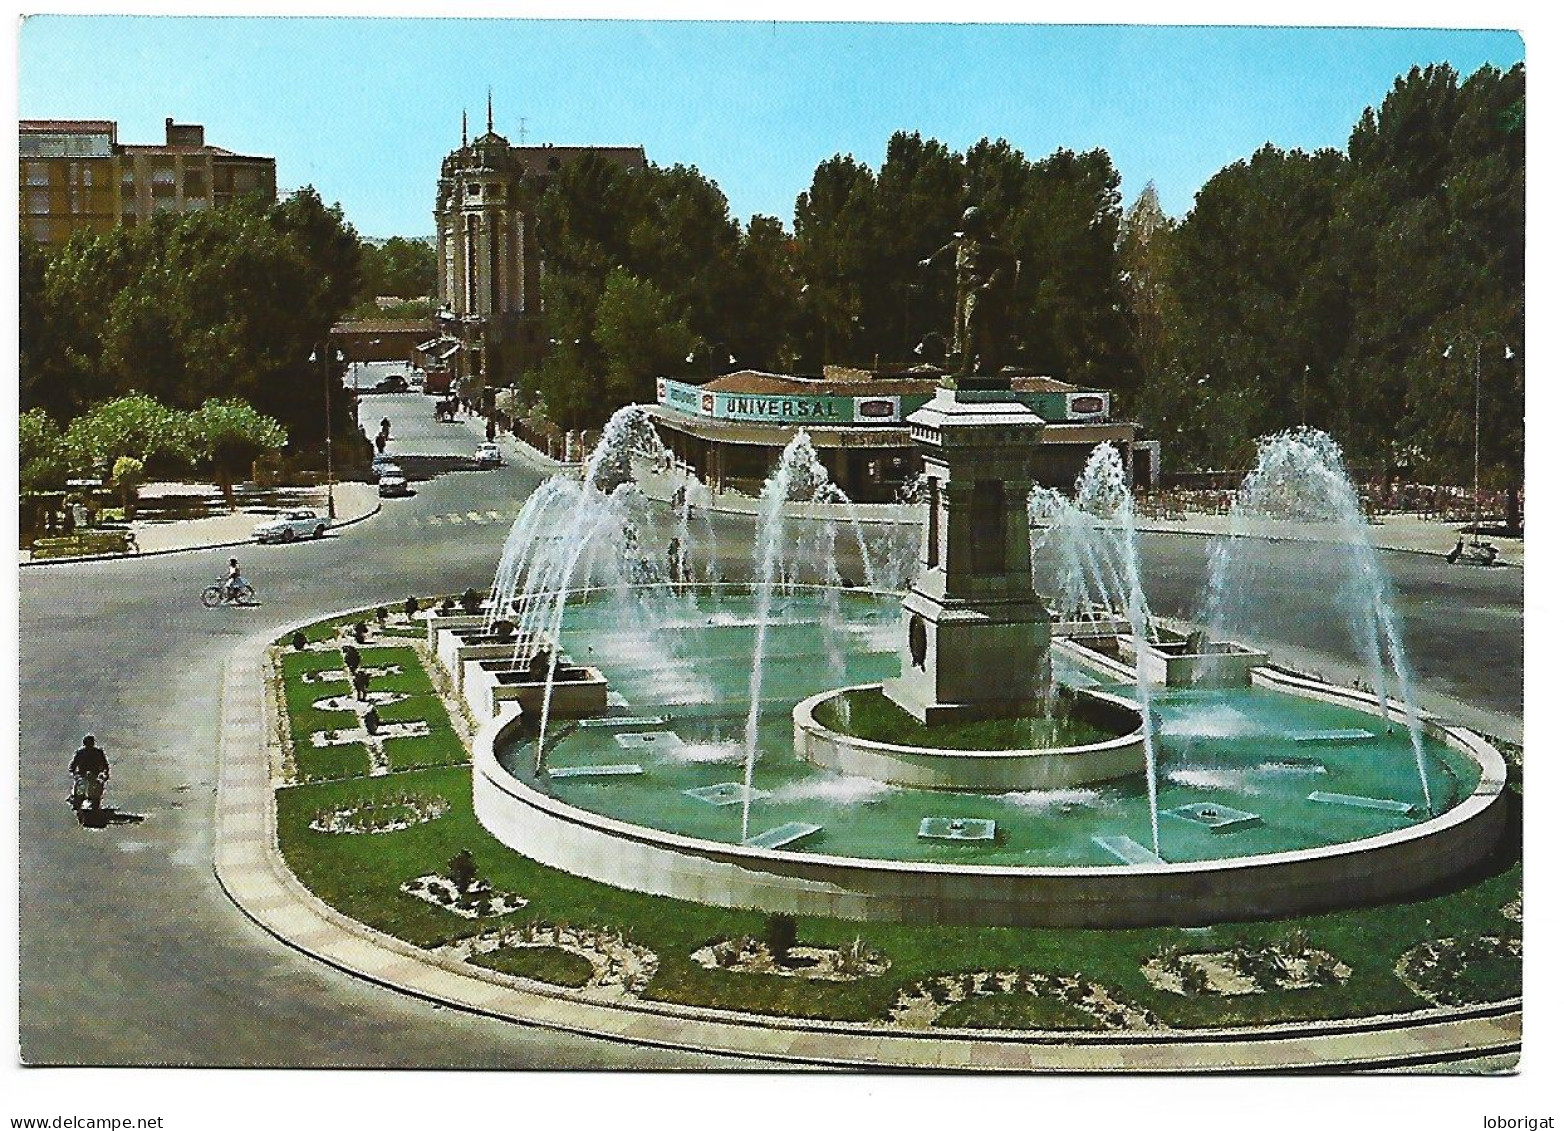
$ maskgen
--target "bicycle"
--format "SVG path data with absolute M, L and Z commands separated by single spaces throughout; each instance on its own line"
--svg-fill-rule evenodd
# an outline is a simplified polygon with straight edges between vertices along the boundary
M 201 601 L 204 607 L 213 608 L 223 604 L 246 605 L 254 603 L 255 589 L 245 582 L 231 588 L 223 582 L 206 587 L 201 594 Z

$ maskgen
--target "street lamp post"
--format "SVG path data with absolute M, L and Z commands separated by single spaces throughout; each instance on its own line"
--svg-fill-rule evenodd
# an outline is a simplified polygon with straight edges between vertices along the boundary
M 1475 538 L 1480 534 L 1481 507 L 1480 500 L 1480 444 L 1482 373 L 1482 344 L 1488 339 L 1497 337 L 1497 332 L 1472 333 L 1467 331 L 1459 331 L 1456 336 L 1456 340 L 1448 344 L 1443 354 L 1444 359 L 1450 359 L 1454 353 L 1456 344 L 1465 338 L 1469 349 L 1475 340 L 1474 378 L 1473 463 L 1473 509 L 1472 530 Z M 1513 350 L 1506 344 L 1504 355 L 1506 360 L 1514 358 Z
M 708 360 L 708 379 L 714 379 L 716 359 L 719 348 L 722 352 L 727 354 L 727 361 L 729 365 L 737 365 L 737 358 L 728 351 L 727 343 L 723 342 L 713 343 L 698 346 L 690 351 L 685 360 L 687 364 L 694 365 L 697 353 L 704 352 Z
M 315 362 L 319 356 L 323 369 L 325 396 L 325 446 L 328 496 L 327 503 L 327 518 L 335 521 L 333 438 L 331 399 L 332 369 L 330 352 L 323 347 L 310 355 L 310 362 Z M 335 355 L 339 362 L 345 357 L 339 349 Z

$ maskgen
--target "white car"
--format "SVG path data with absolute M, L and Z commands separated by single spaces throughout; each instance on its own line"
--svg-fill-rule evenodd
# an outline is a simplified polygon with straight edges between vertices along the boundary
M 378 480 L 378 493 L 380 497 L 390 497 L 403 496 L 410 493 L 408 482 L 401 468 L 394 464 L 385 464 L 381 469 Z
M 253 536 L 257 542 L 291 542 L 301 538 L 321 538 L 330 524 L 328 520 L 309 509 L 299 509 L 285 512 L 254 527 Z
M 504 463 L 498 444 L 493 442 L 485 442 L 478 447 L 474 460 L 481 466 L 500 466 Z

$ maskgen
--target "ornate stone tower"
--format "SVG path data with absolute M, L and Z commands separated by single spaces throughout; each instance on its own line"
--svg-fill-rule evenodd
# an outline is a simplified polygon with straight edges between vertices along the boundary
M 903 603 L 902 673 L 885 684 L 886 695 L 924 723 L 1032 714 L 1049 675 L 1050 619 L 1032 585 L 1026 499 L 1032 486 L 1027 459 L 1045 427 L 1043 420 L 1005 391 L 947 387 L 909 417 L 912 436 L 924 454 L 927 503 L 922 546 L 922 569 Z

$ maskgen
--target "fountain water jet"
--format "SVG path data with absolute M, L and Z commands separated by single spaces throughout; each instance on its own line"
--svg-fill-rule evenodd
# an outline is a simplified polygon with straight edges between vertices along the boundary
M 1262 439 L 1255 467 L 1245 479 L 1230 508 L 1230 535 L 1215 546 L 1201 617 L 1214 634 L 1263 636 L 1263 611 L 1275 580 L 1266 558 L 1267 539 L 1296 537 L 1299 525 L 1307 525 L 1318 548 L 1310 557 L 1310 568 L 1320 575 L 1309 582 L 1314 592 L 1333 595 L 1333 605 L 1370 676 L 1383 723 L 1390 723 L 1388 675 L 1393 673 L 1406 716 L 1426 812 L 1433 812 L 1420 715 L 1415 700 L 1415 682 L 1393 606 L 1390 582 L 1368 534 L 1368 525 L 1338 444 L 1326 433 L 1305 426 Z M 1300 584 L 1295 573 L 1287 584 Z

